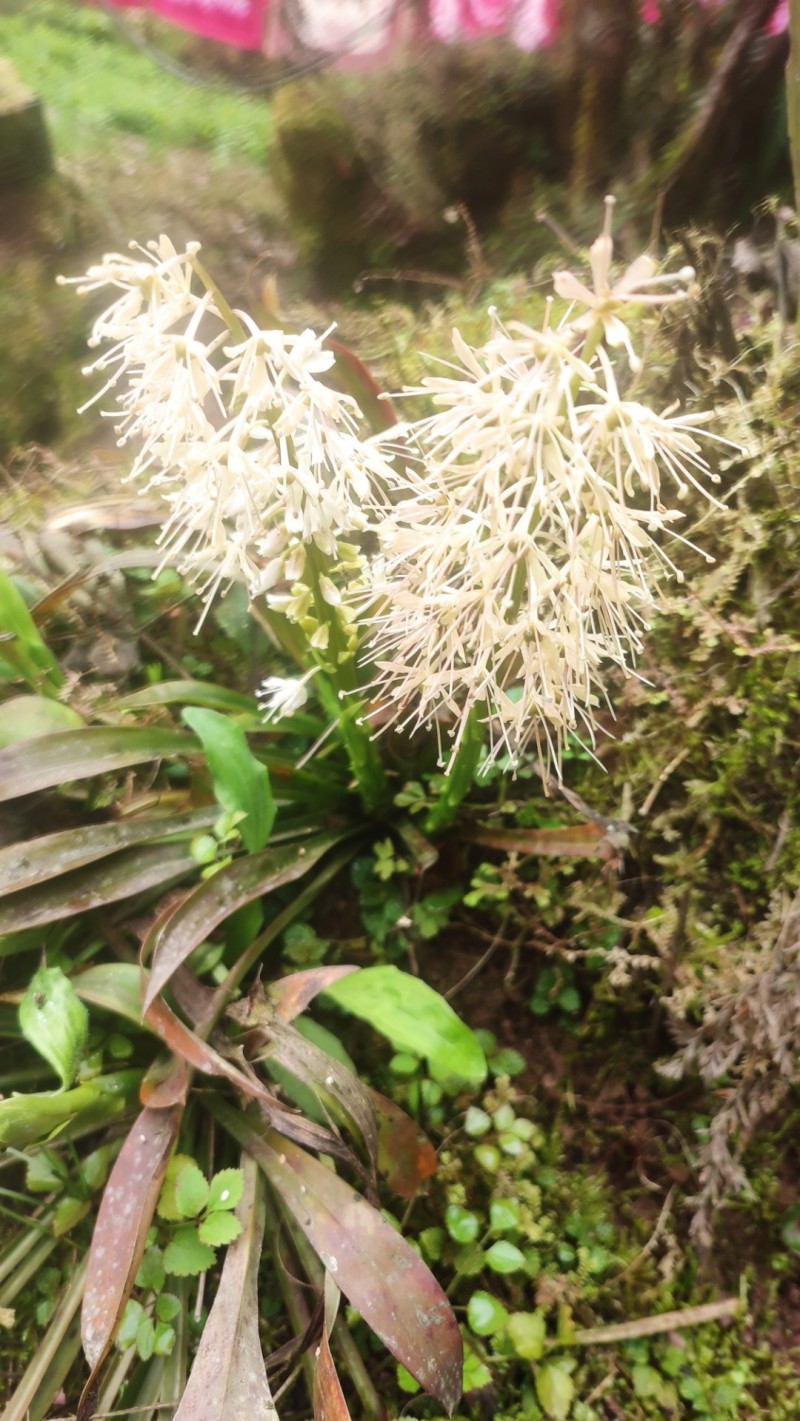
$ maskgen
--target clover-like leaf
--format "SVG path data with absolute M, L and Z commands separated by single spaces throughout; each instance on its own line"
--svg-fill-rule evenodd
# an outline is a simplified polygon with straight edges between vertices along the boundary
M 242 1230 L 242 1225 L 233 1213 L 220 1210 L 209 1214 L 198 1226 L 198 1236 L 203 1243 L 213 1247 L 230 1244 L 238 1237 Z
M 205 1208 L 209 1199 L 209 1183 L 194 1160 L 190 1159 L 182 1167 L 175 1177 L 175 1203 L 181 1217 L 187 1219 L 196 1218 Z
M 220 1171 L 213 1176 L 210 1185 L 207 1207 L 209 1212 L 221 1210 L 232 1210 L 237 1207 L 242 1197 L 243 1185 L 242 1171 L 237 1168 L 229 1168 Z
M 191 1225 L 177 1230 L 164 1252 L 164 1266 L 167 1272 L 176 1277 L 188 1277 L 197 1276 L 207 1270 L 215 1261 L 214 1249 L 200 1240 L 197 1229 Z

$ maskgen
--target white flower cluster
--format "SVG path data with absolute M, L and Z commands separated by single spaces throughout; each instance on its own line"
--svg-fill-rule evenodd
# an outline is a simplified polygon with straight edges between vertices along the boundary
M 140 446 L 131 474 L 159 488 L 170 509 L 161 536 L 166 555 L 198 581 L 207 604 L 220 587 L 237 580 L 299 625 L 315 658 L 351 666 L 358 614 L 367 633 L 362 648 L 377 716 L 383 724 L 436 728 L 442 765 L 450 766 L 468 724 L 484 724 L 492 758 L 534 749 L 543 763 L 557 766 L 573 732 L 593 744 L 608 662 L 627 671 L 635 661 L 661 572 L 677 573 L 659 540 L 680 515 L 662 502 L 665 481 L 679 499 L 713 479 L 695 436 L 707 416 L 657 412 L 619 390 L 610 352 L 623 348 L 632 373 L 640 368 L 625 319 L 628 306 L 680 300 L 690 288 L 692 270 L 658 277 L 649 258 L 641 257 L 612 285 L 611 198 L 602 232 L 590 250 L 593 290 L 569 272 L 556 272 L 555 291 L 579 309 L 539 330 L 495 318 L 488 343 L 474 351 L 454 332 L 456 365 L 415 392 L 432 398 L 436 413 L 387 436 L 364 438 L 360 407 L 325 381 L 335 360 L 322 335 L 259 329 L 247 315 L 230 311 L 199 263 L 196 243 L 179 254 L 165 237 L 128 257 L 109 255 L 80 282 L 84 292 L 112 286 L 121 295 L 95 323 L 91 344 L 108 346 L 88 371 L 105 375 L 101 396 L 117 389 L 120 443 L 136 438 Z M 269 679 L 263 693 L 273 718 L 303 703 L 304 685 Z M 369 529 L 379 535 L 379 553 L 368 562 L 350 539 Z
M 335 362 L 324 335 L 259 329 L 246 314 L 229 311 L 200 268 L 195 243 L 179 254 L 165 236 L 131 258 L 109 254 L 78 283 L 82 293 L 112 286 L 123 293 L 94 323 L 91 345 L 111 344 L 85 373 L 101 372 L 107 381 L 92 403 L 116 389 L 117 409 L 104 412 L 118 419 L 119 444 L 135 439 L 140 446 L 130 477 L 146 476 L 148 489 L 157 487 L 170 508 L 160 537 L 166 555 L 198 583 L 207 605 L 220 587 L 243 581 L 252 597 L 264 596 L 295 620 L 304 620 L 314 599 L 336 606 L 342 598 L 330 577 L 317 575 L 312 592 L 304 578 L 307 553 L 312 544 L 323 556 L 326 569 L 340 560 L 352 570 L 359 558 L 346 539 L 366 526 L 363 503 L 372 485 L 391 472 L 379 448 L 360 433 L 361 413 L 355 401 L 321 381 Z M 328 629 L 316 619 L 312 635 L 323 648 Z
M 486 725 L 490 760 L 507 753 L 514 760 L 529 747 L 556 769 L 572 732 L 594 745 L 597 706 L 606 699 L 602 670 L 611 662 L 627 671 L 636 658 L 659 576 L 665 568 L 680 577 L 657 538 L 681 515 L 661 502 L 665 475 L 680 499 L 712 478 L 694 434 L 708 416 L 661 414 L 620 394 L 605 343 L 626 347 L 632 367 L 639 367 L 620 311 L 626 303 L 675 299 L 694 274 L 684 269 L 671 296 L 648 292 L 664 282 L 642 258 L 613 289 L 608 283 L 611 249 L 609 203 L 605 230 L 591 250 L 595 289 L 591 292 L 568 273 L 557 274 L 558 293 L 587 307 L 574 319 L 539 331 L 494 319 L 491 339 L 476 351 L 453 333 L 459 365 L 453 377 L 427 379 L 419 392 L 430 395 L 438 411 L 405 431 L 416 443 L 419 473 L 405 465 L 404 494 L 381 520 L 382 560 L 373 568 L 371 648 L 375 669 L 373 692 L 384 714 L 405 728 L 436 727 L 442 764 L 450 764 L 473 714 Z

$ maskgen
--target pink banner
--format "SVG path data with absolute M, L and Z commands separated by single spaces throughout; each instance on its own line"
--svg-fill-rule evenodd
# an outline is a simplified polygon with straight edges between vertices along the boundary
M 261 48 L 264 26 L 265 0 L 150 0 L 148 8 L 168 21 L 211 39 L 247 50 L 257 50 Z
M 140 8 L 149 10 L 177 26 L 213 40 L 247 50 L 260 50 L 263 41 L 267 0 L 109 0 L 117 8 Z

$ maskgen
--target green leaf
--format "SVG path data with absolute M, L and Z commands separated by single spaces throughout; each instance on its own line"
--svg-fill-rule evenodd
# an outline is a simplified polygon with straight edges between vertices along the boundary
M 124 1350 L 135 1344 L 138 1330 L 144 1316 L 144 1311 L 142 1305 L 137 1300 L 129 1299 L 126 1305 L 117 1335 L 116 1341 L 119 1349 Z
M 136 1336 L 136 1345 L 139 1356 L 144 1361 L 148 1361 L 154 1354 L 155 1331 L 153 1322 L 150 1317 L 144 1316 L 140 1321 Z
M 465 1393 L 484 1388 L 492 1384 L 493 1378 L 488 1368 L 466 1339 L 464 1353 L 463 1380 L 463 1389 Z
M 155 1355 L 163 1357 L 171 1355 L 174 1348 L 176 1333 L 173 1327 L 162 1322 L 156 1324 L 155 1329 L 153 1349 Z
M 76 993 L 70 980 L 60 968 L 42 967 L 35 973 L 19 1007 L 19 1024 L 25 1039 L 48 1063 L 59 1077 L 63 1088 L 67 1089 L 73 1082 L 88 1039 L 88 1012 Z
M 176 1199 L 176 1182 L 179 1175 L 185 1167 L 196 1163 L 190 1155 L 176 1153 L 171 1158 L 166 1168 L 164 1179 L 157 1203 L 156 1211 L 159 1217 L 170 1222 L 178 1222 L 182 1217 Z
M 546 1331 L 545 1316 L 540 1310 L 532 1313 L 517 1312 L 510 1314 L 507 1325 L 507 1334 L 517 1355 L 525 1360 L 536 1361 L 543 1355 Z
M 519 1248 L 509 1241 L 501 1239 L 492 1244 L 486 1251 L 485 1256 L 486 1262 L 493 1272 L 503 1274 L 509 1274 L 521 1271 L 525 1266 L 525 1257 Z
M 54 1236 L 58 1238 L 69 1232 L 89 1211 L 90 1205 L 88 1200 L 82 1200 L 71 1195 L 65 1195 L 58 1202 L 53 1216 L 52 1229 Z
M 468 1304 L 467 1311 L 469 1326 L 476 1335 L 481 1336 L 493 1335 L 503 1330 L 507 1321 L 508 1313 L 504 1306 L 487 1292 L 480 1290 L 472 1294 Z
M 242 1230 L 242 1226 L 237 1217 L 229 1212 L 218 1211 L 208 1215 L 198 1226 L 198 1236 L 202 1242 L 212 1247 L 216 1247 L 229 1244 L 238 1237 Z
M 243 1186 L 242 1170 L 236 1168 L 230 1168 L 219 1171 L 211 1180 L 207 1207 L 209 1212 L 219 1210 L 232 1210 L 236 1208 L 242 1196 Z
M 197 1229 L 193 1227 L 185 1227 L 177 1230 L 164 1252 L 164 1265 L 167 1272 L 176 1277 L 198 1276 L 214 1264 L 215 1256 L 214 1249 L 202 1242 L 198 1236 Z
M 28 1158 L 26 1166 L 26 1188 L 32 1193 L 48 1193 L 62 1188 L 67 1181 L 68 1173 L 59 1157 L 51 1151 L 40 1150 Z
M 246 816 L 239 827 L 243 843 L 252 854 L 265 847 L 275 820 L 276 808 L 266 767 L 251 754 L 243 728 L 227 716 L 213 710 L 190 707 L 182 711 L 182 718 L 201 741 L 214 784 L 215 795 L 221 807 L 229 813 L 241 813 Z
M 631 1376 L 634 1391 L 639 1400 L 657 1399 L 660 1394 L 663 1382 L 660 1373 L 654 1368 L 644 1364 L 637 1364 L 632 1367 Z
M 64 683 L 64 676 L 56 660 L 44 641 L 22 596 L 15 584 L 4 572 L 0 572 L 0 632 L 3 636 L 2 647 L 2 658 L 11 665 L 16 673 L 35 691 L 43 689 L 54 695 Z
M 447 1087 L 467 1084 L 475 1088 L 485 1080 L 487 1069 L 484 1054 L 474 1034 L 460 1019 L 442 996 L 420 979 L 403 972 L 390 964 L 366 968 L 343 978 L 326 989 L 326 996 L 371 1025 L 388 1039 L 397 1050 L 411 1052 L 426 1059 L 432 1076 Z
M 205 1209 L 209 1198 L 209 1184 L 196 1162 L 192 1159 L 185 1163 L 175 1177 L 175 1201 L 180 1217 L 187 1219 L 193 1219 Z
M 70 707 L 59 701 L 43 696 L 18 696 L 0 705 L 0 749 L 36 737 L 60 731 L 78 728 L 84 725 L 82 717 Z
M 169 1323 L 178 1315 L 182 1307 L 182 1302 L 176 1295 L 168 1292 L 161 1292 L 155 1300 L 155 1311 L 157 1319 L 163 1323 Z
M 472 1243 L 477 1239 L 480 1227 L 479 1221 L 476 1214 L 458 1205 L 449 1205 L 445 1212 L 445 1222 L 448 1232 L 455 1242 L 461 1244 Z
M 136 1097 L 142 1074 L 140 1070 L 129 1070 L 95 1078 L 68 1091 L 31 1093 L 24 1095 L 13 1095 L 0 1101 L 0 1145 L 20 1149 L 47 1139 L 57 1132 L 60 1140 L 75 1138 L 89 1129 L 98 1127 L 127 1113 Z
M 464 1131 L 471 1137 L 476 1138 L 481 1136 L 491 1129 L 492 1121 L 488 1113 L 476 1106 L 470 1106 L 467 1110 L 464 1122 Z
M 135 1283 L 137 1288 L 159 1292 L 164 1285 L 165 1279 L 165 1273 L 161 1248 L 152 1246 L 145 1251 L 137 1273 Z
M 535 1381 L 537 1397 L 548 1418 L 552 1421 L 566 1421 L 574 1398 L 575 1386 L 571 1376 L 561 1363 L 555 1360 L 543 1363 L 537 1370 Z
M 497 1233 L 506 1233 L 516 1230 L 519 1226 L 519 1207 L 516 1200 L 500 1198 L 492 1201 L 490 1208 L 490 1222 L 492 1230 Z

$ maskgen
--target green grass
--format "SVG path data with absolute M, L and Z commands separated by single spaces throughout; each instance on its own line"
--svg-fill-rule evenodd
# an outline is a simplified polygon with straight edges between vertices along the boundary
M 58 155 L 78 163 L 116 145 L 125 134 L 144 138 L 150 155 L 177 148 L 200 148 L 210 151 L 216 163 L 245 158 L 263 163 L 271 132 L 270 108 L 266 97 L 240 94 L 234 89 L 211 89 L 182 82 L 129 42 L 101 8 L 68 0 L 19 0 L 13 12 L 0 14 L 0 54 L 9 56 L 22 80 L 40 96 L 46 107 Z M 154 50 L 174 49 L 178 32 L 153 23 L 151 44 Z

